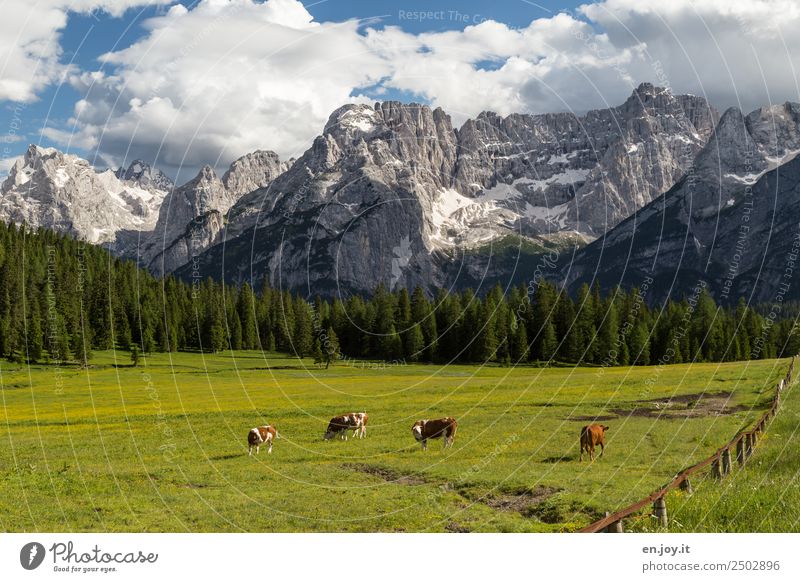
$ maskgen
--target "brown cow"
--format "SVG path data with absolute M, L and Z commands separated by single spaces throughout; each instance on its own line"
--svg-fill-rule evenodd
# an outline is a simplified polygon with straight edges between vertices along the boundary
M 344 440 L 347 440 L 347 431 L 352 428 L 353 432 L 353 437 L 365 438 L 366 434 L 366 427 L 368 420 L 368 416 L 366 412 L 354 412 L 336 416 L 331 419 L 323 437 L 325 440 L 329 440 L 338 435 Z
M 451 417 L 444 417 L 444 418 L 428 420 L 418 420 L 412 427 L 412 432 L 416 440 L 421 443 L 423 450 L 427 450 L 427 440 L 438 438 L 444 436 L 444 448 L 452 446 L 457 428 L 457 421 Z
M 609 427 L 597 424 L 593 424 L 582 427 L 580 435 L 580 461 L 582 461 L 584 451 L 589 453 L 590 460 L 594 461 L 594 449 L 597 444 L 601 447 L 600 457 L 603 457 L 605 441 L 604 443 L 605 432 Z
M 249 455 L 252 455 L 252 449 L 255 448 L 258 455 L 261 445 L 266 443 L 268 446 L 268 453 L 272 452 L 273 441 L 277 435 L 277 429 L 272 425 L 266 425 L 250 429 L 248 436 L 248 446 Z

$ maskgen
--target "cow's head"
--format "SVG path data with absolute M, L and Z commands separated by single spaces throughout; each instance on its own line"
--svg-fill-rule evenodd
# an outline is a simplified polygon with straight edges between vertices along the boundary
M 416 440 L 418 441 L 422 440 L 422 436 L 424 421 L 417 421 L 412 427 L 412 432 Z
M 328 428 L 324 434 L 323 437 L 324 440 L 329 440 L 333 438 L 337 434 L 330 428 Z
M 604 433 L 609 429 L 609 427 L 604 425 L 601 425 L 601 427 Z

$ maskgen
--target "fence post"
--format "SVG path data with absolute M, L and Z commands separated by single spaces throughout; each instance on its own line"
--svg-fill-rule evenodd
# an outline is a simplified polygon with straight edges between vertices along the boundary
M 618 520 L 608 525 L 605 529 L 605 533 L 623 533 L 622 520 Z M 607 511 L 605 513 L 605 517 L 607 517 L 611 514 Z
M 744 456 L 746 460 L 751 456 L 752 452 L 753 445 L 752 440 L 752 436 L 750 433 L 746 433 L 744 441 Z
M 726 448 L 722 453 L 722 475 L 724 476 L 728 475 L 731 471 L 731 452 L 729 448 Z
M 738 440 L 736 444 L 737 460 L 740 466 L 744 466 L 745 462 L 744 449 L 744 437 Z
M 665 501 L 663 497 L 659 497 L 661 498 L 656 499 L 653 505 L 654 515 L 657 520 L 659 525 L 663 527 L 667 527 L 668 523 L 667 510 Z
M 680 489 L 689 495 L 693 495 L 693 489 L 689 479 L 685 478 L 679 485 Z
M 711 469 L 712 477 L 716 480 L 721 480 L 720 461 L 719 456 L 711 463 Z

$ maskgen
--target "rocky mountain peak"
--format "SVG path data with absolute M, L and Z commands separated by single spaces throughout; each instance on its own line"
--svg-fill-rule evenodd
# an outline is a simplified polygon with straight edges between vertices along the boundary
M 288 168 L 288 164 L 280 161 L 279 155 L 272 151 L 259 150 L 241 157 L 233 162 L 222 178 L 222 182 L 227 190 L 237 199 L 247 193 L 268 185 Z
M 190 182 L 198 183 L 205 182 L 213 182 L 218 180 L 216 172 L 210 165 L 205 165 L 200 168 L 197 176 Z
M 760 147 L 765 156 L 775 161 L 780 161 L 780 159 L 797 153 L 800 147 L 800 104 L 792 102 L 785 103 L 762 107 L 748 114 L 746 118 L 747 128 L 754 140 Z
M 199 252 L 215 243 L 224 226 L 224 216 L 235 203 L 247 194 L 269 185 L 288 168 L 288 164 L 282 163 L 275 152 L 259 150 L 245 155 L 234 161 L 220 180 L 214 170 L 209 164 L 202 167 L 196 177 L 171 192 L 162 205 L 153 235 L 140 256 L 156 272 L 168 272 L 187 262 L 194 253 Z
M 705 173 L 710 180 L 741 179 L 746 180 L 767 168 L 767 164 L 751 134 L 744 114 L 737 107 L 731 107 L 724 112 L 719 121 L 705 148 L 697 157 L 696 166 L 702 170 L 701 178 Z
M 117 233 L 122 230 L 140 231 L 151 229 L 155 223 L 157 212 L 165 192 L 150 185 L 142 185 L 135 181 L 121 180 L 111 171 L 98 172 L 84 159 L 72 154 L 65 154 L 53 148 L 31 145 L 23 156 L 17 160 L 0 188 L 0 219 L 53 229 L 93 243 L 114 245 Z
M 121 167 L 116 170 L 115 174 L 118 179 L 135 183 L 145 188 L 151 187 L 159 189 L 167 192 L 175 186 L 171 179 L 158 169 L 153 167 L 143 160 L 137 159 L 132 162 L 127 168 Z
M 335 110 L 329 117 L 323 131 L 324 135 L 330 134 L 337 135 L 345 134 L 350 136 L 368 134 L 374 130 L 379 121 L 376 111 L 371 106 L 364 104 L 347 104 Z

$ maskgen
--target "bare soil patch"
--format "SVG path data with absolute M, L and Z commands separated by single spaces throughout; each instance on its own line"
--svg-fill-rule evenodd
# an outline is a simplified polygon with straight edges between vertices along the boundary
M 531 515 L 534 508 L 559 491 L 560 489 L 554 487 L 542 486 L 538 486 L 532 489 L 524 489 L 483 498 L 482 501 L 492 508 L 503 511 L 516 511 L 526 515 Z
M 610 415 L 607 414 L 603 415 L 596 415 L 574 416 L 566 417 L 566 420 L 574 421 L 595 422 L 599 422 L 617 419 L 619 417 L 616 415 Z
M 356 464 L 352 463 L 343 465 L 344 468 L 360 472 L 380 478 L 387 482 L 403 485 L 421 485 L 428 482 L 422 476 L 410 474 L 404 474 L 388 468 L 364 464 Z
M 667 419 L 674 418 L 699 418 L 713 416 L 729 415 L 739 411 L 749 410 L 750 406 L 733 404 L 731 400 L 732 392 L 706 392 L 704 393 L 679 395 L 667 398 L 661 398 L 636 402 L 634 407 L 630 409 L 613 409 L 614 413 L 621 417 L 633 416 L 638 417 Z

